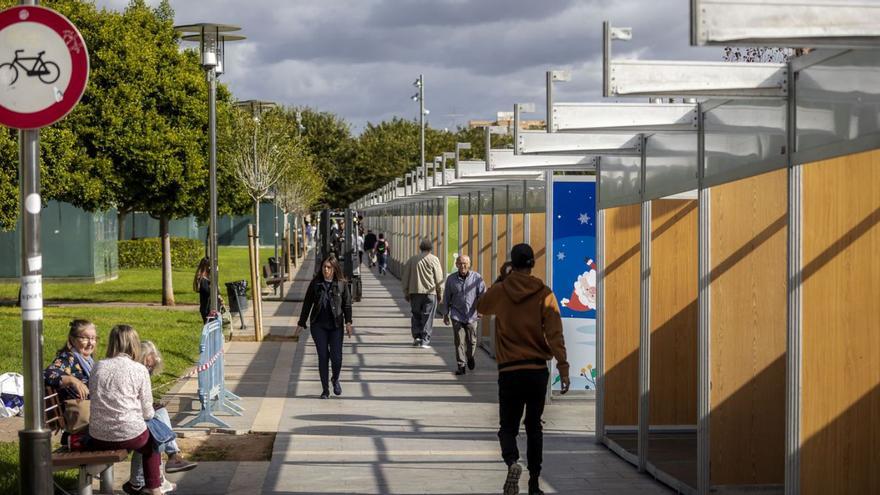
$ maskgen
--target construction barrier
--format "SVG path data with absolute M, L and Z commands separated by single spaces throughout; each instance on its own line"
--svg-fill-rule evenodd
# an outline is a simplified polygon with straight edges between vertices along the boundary
M 200 353 L 199 360 L 196 370 L 198 374 L 198 394 L 201 408 L 198 416 L 182 427 L 191 427 L 204 423 L 210 423 L 228 429 L 228 424 L 215 416 L 216 412 L 223 412 L 236 416 L 241 416 L 244 409 L 240 406 L 232 402 L 241 398 L 226 389 L 224 375 L 224 360 L 222 323 L 220 319 L 214 319 L 207 322 L 202 329 L 199 349 Z

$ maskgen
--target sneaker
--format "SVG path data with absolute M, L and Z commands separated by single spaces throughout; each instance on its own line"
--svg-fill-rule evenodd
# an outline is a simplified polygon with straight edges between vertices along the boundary
M 342 389 L 339 381 L 337 380 L 332 380 L 333 391 L 335 395 L 340 396 L 342 393 Z
M 325 391 L 320 395 L 320 399 L 329 399 L 330 396 L 329 391 Z
M 457 370 L 453 373 L 456 375 L 465 375 L 466 373 L 465 367 L 461 366 L 457 368 Z
M 475 358 L 473 357 L 469 357 L 467 361 L 467 365 L 468 369 L 473 370 L 475 369 Z
M 430 341 L 424 340 L 423 342 L 422 340 L 420 347 L 423 348 L 431 348 L 431 346 Z
M 503 495 L 519 495 L 519 481 L 522 471 L 522 466 L 517 463 L 515 463 L 509 466 L 507 476 L 503 488 Z
M 165 473 L 171 473 L 182 472 L 191 470 L 197 467 L 199 465 L 196 463 L 187 461 L 179 457 L 175 457 L 175 458 L 166 462 L 165 467 Z
M 529 482 L 529 489 L 528 491 L 529 495 L 545 495 L 545 493 L 540 489 L 539 484 L 539 478 L 534 477 L 530 477 Z
M 167 479 L 163 479 L 162 485 L 160 486 L 160 490 L 163 495 L 174 491 L 178 488 L 177 487 L 176 483 L 169 482 Z
M 415 338 L 413 340 L 413 344 L 411 344 L 415 347 L 419 347 L 423 344 L 422 343 L 421 339 Z
M 122 488 L 123 492 L 129 495 L 142 495 L 143 487 L 134 486 L 130 481 L 123 483 Z

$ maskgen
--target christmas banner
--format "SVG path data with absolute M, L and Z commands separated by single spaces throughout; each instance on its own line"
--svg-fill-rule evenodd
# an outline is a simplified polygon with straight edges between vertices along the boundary
M 570 364 L 571 391 L 595 390 L 596 366 L 596 293 L 597 279 L 596 252 L 596 184 L 592 177 L 556 177 L 553 184 L 552 199 L 552 241 L 549 252 L 552 257 L 552 289 L 560 305 L 568 360 Z M 554 362 L 552 384 L 554 390 L 560 390 L 560 380 Z

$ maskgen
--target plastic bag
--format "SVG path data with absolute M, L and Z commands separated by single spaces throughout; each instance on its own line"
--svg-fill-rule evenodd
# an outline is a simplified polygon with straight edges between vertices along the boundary
M 2 406 L 0 406 L 0 417 L 11 417 L 20 415 L 24 404 L 24 393 L 23 376 L 18 373 L 9 372 L 0 375 L 0 399 L 2 399 Z

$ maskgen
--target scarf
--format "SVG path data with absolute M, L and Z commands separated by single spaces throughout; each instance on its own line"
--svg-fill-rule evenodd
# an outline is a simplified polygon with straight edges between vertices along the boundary
M 87 379 L 90 375 L 91 371 L 94 362 L 93 358 L 89 357 L 87 358 L 78 352 L 74 350 L 73 354 L 82 369 Z

